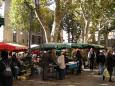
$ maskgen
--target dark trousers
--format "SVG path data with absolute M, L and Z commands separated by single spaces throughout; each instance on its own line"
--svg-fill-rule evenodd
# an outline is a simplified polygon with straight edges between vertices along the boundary
M 43 67 L 43 72 L 42 76 L 43 80 L 48 80 L 48 76 L 47 78 L 48 74 L 48 66 L 44 66 L 46 67 Z
M 112 78 L 113 67 L 107 67 L 107 69 L 109 73 L 110 77 L 109 79 L 111 82 Z
M 90 60 L 90 69 L 93 70 L 94 68 L 94 60 Z
M 0 83 L 0 86 L 13 86 L 13 78 L 3 78 Z
M 58 73 L 59 77 L 59 80 L 63 80 L 65 77 L 65 69 L 60 69 L 59 67 L 58 71 L 59 75 Z

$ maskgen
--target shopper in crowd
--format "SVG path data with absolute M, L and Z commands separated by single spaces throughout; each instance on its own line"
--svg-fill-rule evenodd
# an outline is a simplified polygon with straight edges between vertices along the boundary
M 42 74 L 43 78 L 42 76 L 43 80 L 47 80 L 49 78 L 47 76 L 48 72 L 49 60 L 48 58 L 50 57 L 48 52 L 44 51 L 42 57 L 42 62 L 43 72 L 43 76 Z
M 21 69 L 20 65 L 21 66 L 19 61 L 18 60 L 15 53 L 14 55 L 13 53 L 12 58 L 12 63 L 14 67 L 14 72 L 13 73 L 14 79 L 17 79 L 17 75 L 18 76 L 20 72 L 20 67 Z
M 96 55 L 93 48 L 92 47 L 88 53 L 89 66 L 92 71 L 94 68 L 94 64 L 96 56 Z
M 57 59 L 57 63 L 59 67 L 58 71 L 59 75 L 59 80 L 63 80 L 65 77 L 65 70 L 66 66 L 65 62 L 65 58 L 64 53 L 66 53 L 62 51 L 58 58 Z
M 96 61 L 99 67 L 99 75 L 102 75 L 104 70 L 105 62 L 105 56 L 103 51 L 100 51 L 99 55 L 98 55 L 96 60 L 98 61 Z
M 106 66 L 110 76 L 109 81 L 112 82 L 112 75 L 114 64 L 114 62 L 112 52 L 111 50 L 108 50 L 107 55 L 106 62 Z M 103 76 L 103 81 L 105 78 L 105 76 Z
M 80 50 L 77 50 L 76 55 L 77 68 L 77 72 L 78 74 L 81 73 L 82 67 L 82 56 Z
M 4 50 L 5 51 L 1 51 L 1 56 L 2 60 L 0 62 L 0 86 L 13 86 L 13 70 L 14 68 L 11 62 L 9 61 L 8 56 L 8 51 Z

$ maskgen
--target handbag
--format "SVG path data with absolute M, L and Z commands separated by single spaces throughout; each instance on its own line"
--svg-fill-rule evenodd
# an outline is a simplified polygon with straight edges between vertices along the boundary
M 103 74 L 103 76 L 108 77 L 110 77 L 109 73 L 107 69 L 108 68 L 105 68 Z

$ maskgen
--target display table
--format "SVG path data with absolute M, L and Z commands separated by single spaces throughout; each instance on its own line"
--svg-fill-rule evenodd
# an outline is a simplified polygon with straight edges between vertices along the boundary
M 77 62 L 68 62 L 66 65 L 66 66 L 68 69 L 72 69 L 77 67 Z
M 77 66 L 77 62 L 72 62 L 74 61 L 66 63 L 66 68 L 67 74 L 71 72 L 73 74 L 75 71 L 76 73 Z

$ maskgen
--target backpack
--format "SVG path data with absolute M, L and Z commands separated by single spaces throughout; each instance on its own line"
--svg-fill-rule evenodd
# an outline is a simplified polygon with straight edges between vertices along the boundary
M 3 63 L 5 66 L 5 68 L 3 72 L 3 76 L 7 77 L 11 77 L 12 75 L 12 71 L 10 65 L 10 64 Z

